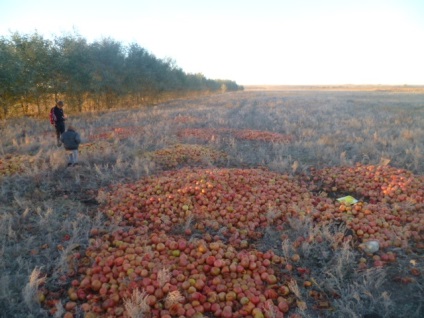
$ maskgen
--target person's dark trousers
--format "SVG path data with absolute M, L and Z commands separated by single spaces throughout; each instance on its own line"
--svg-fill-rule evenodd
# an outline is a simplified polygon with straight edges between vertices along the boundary
M 58 144 L 62 143 L 60 141 L 60 139 L 61 133 L 62 135 L 65 131 L 65 123 L 63 122 L 57 122 L 55 126 L 57 139 Z

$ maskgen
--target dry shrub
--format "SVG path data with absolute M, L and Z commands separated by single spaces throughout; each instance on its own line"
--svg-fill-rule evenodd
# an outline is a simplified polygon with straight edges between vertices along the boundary
M 168 293 L 165 299 L 165 308 L 171 308 L 172 306 L 181 302 L 185 299 L 184 298 L 181 294 L 179 290 L 175 290 Z
M 144 318 L 146 313 L 150 312 L 150 307 L 147 303 L 147 298 L 148 296 L 145 291 L 141 291 L 137 289 L 134 289 L 132 294 L 131 297 L 124 300 L 124 307 L 128 316 L 131 318 Z
M 39 305 L 38 294 L 38 290 L 40 286 L 44 284 L 46 280 L 46 276 L 41 276 L 41 271 L 38 267 L 34 268 L 29 278 L 29 281 L 25 286 L 22 292 L 25 303 L 29 309 L 33 310 L 35 306 Z
M 331 304 L 334 309 L 334 313 L 329 312 L 326 317 L 346 317 L 355 318 L 368 313 L 378 312 L 382 317 L 388 317 L 394 309 L 394 302 L 387 288 L 392 284 L 387 276 L 387 270 L 383 268 L 372 268 L 361 271 L 357 268 L 358 261 L 361 256 L 360 252 L 353 247 L 351 239 L 343 225 L 328 224 L 324 225 L 314 224 L 309 218 L 302 221 L 296 219 L 290 219 L 288 228 L 283 232 L 286 238 L 282 243 L 281 252 L 288 261 L 296 253 L 300 255 L 300 261 L 296 263 L 295 267 L 307 268 L 311 269 L 310 280 L 314 282 L 314 287 L 323 295 L 331 295 Z M 310 307 L 314 306 L 314 301 L 308 298 L 303 289 L 299 288 L 300 281 L 293 279 L 287 282 L 291 292 L 296 296 L 298 308 L 304 317 L 309 317 L 314 314 Z M 303 238 L 301 244 L 297 243 L 299 238 Z
M 163 268 L 161 269 L 160 269 L 157 275 L 157 279 L 159 284 L 159 287 L 163 287 L 171 278 L 171 274 L 169 269 L 167 268 Z

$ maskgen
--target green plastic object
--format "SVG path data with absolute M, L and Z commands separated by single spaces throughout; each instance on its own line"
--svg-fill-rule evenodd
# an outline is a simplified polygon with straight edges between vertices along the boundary
M 358 202 L 358 200 L 351 196 L 347 196 L 339 198 L 338 197 L 337 201 L 348 204 L 354 204 Z

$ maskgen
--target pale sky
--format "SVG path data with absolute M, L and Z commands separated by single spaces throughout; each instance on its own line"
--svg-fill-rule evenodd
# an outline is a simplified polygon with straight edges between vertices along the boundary
M 393 84 L 424 85 L 424 0 L 203 0 L 0 0 L 0 35 L 8 37 L 11 33 L 30 34 L 37 32 L 47 38 L 75 32 L 91 42 L 109 36 L 125 45 L 135 42 L 159 58 L 171 58 L 186 73 L 201 73 L 208 78 L 234 80 L 240 85 L 265 84 L 317 85 L 322 84 Z

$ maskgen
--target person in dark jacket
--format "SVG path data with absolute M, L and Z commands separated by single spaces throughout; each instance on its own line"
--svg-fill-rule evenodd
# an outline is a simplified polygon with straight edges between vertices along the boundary
M 64 105 L 63 101 L 58 101 L 53 109 L 53 116 L 54 124 L 56 132 L 57 140 L 57 146 L 61 146 L 61 142 L 60 139 L 61 135 L 65 132 L 65 124 L 66 116 L 64 113 L 63 107 Z
M 78 165 L 78 152 L 79 144 L 81 143 L 81 139 L 79 133 L 75 131 L 75 128 L 71 125 L 70 124 L 67 130 L 67 131 L 62 134 L 59 141 L 63 142 L 65 150 L 68 152 L 68 167 L 72 165 L 73 166 Z

